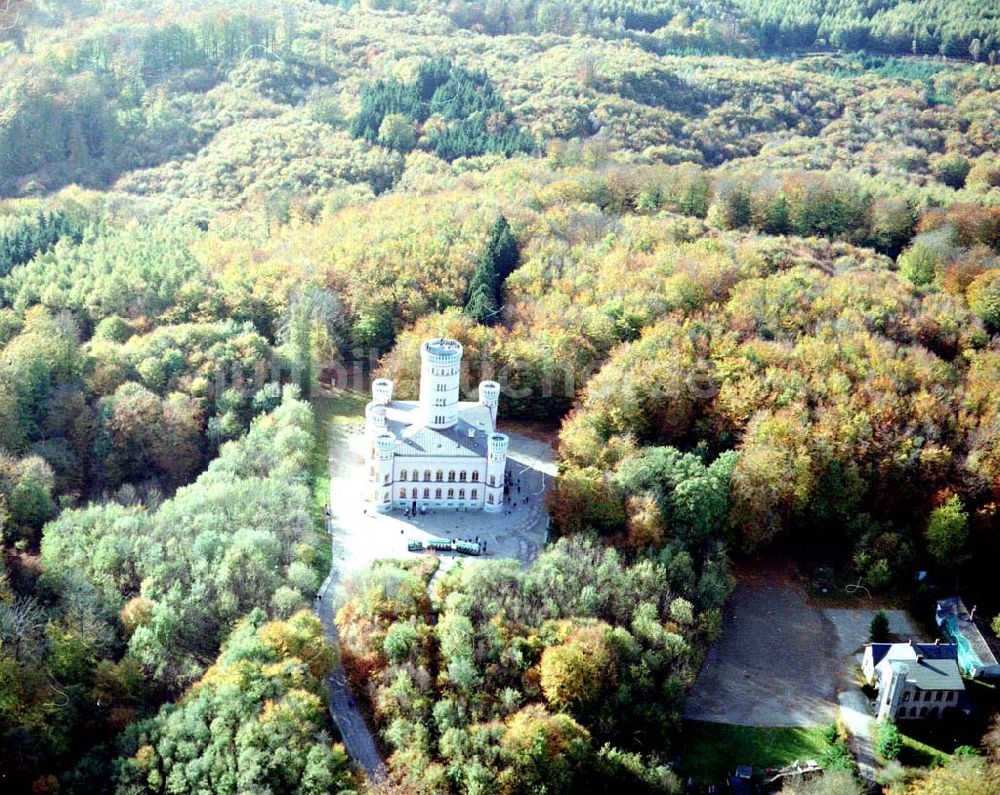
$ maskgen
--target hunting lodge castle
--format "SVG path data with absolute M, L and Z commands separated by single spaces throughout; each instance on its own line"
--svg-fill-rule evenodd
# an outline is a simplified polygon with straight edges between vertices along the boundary
M 500 385 L 493 381 L 480 382 L 478 402 L 462 402 L 459 398 L 462 345 L 455 340 L 442 338 L 423 341 L 421 348 L 421 371 L 419 401 L 393 400 L 393 382 L 383 377 L 372 382 L 372 401 L 366 406 L 366 432 L 369 444 L 370 476 L 375 506 L 381 512 L 399 509 L 453 508 L 497 513 L 503 510 L 508 437 L 496 431 Z

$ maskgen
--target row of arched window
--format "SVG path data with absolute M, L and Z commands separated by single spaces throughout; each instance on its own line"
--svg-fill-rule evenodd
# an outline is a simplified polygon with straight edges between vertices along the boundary
M 937 718 L 939 715 L 939 708 L 936 706 L 929 708 L 925 706 L 920 708 L 919 709 L 919 717 L 926 717 Z M 897 712 L 896 718 L 903 718 L 907 717 L 907 707 L 900 707 Z M 909 708 L 909 712 L 908 717 L 918 717 L 918 708 L 914 706 Z
M 407 500 L 407 488 L 400 488 L 398 494 L 400 499 Z M 434 494 L 434 499 L 443 499 L 443 490 L 437 487 Z M 431 499 L 431 490 L 428 488 L 423 488 L 423 499 Z M 447 499 L 455 499 L 455 489 L 450 487 L 447 491 Z M 458 490 L 458 499 L 466 499 L 466 491 L 463 487 Z M 470 499 L 474 500 L 478 498 L 478 489 L 472 489 L 469 495 Z M 418 488 L 412 488 L 410 498 L 414 500 L 418 499 Z
M 434 481 L 441 482 L 445 480 L 445 472 L 442 470 L 438 470 L 434 473 L 432 479 L 432 471 L 428 469 L 423 471 L 423 478 L 420 477 L 420 471 L 415 469 L 412 473 L 405 469 L 400 469 L 398 481 L 407 481 L 408 477 L 414 481 Z M 475 482 L 479 482 L 479 472 L 474 470 L 470 474 L 463 470 L 457 472 L 453 469 L 447 473 L 447 482 L 456 482 L 456 476 L 458 482 L 465 482 L 468 480 Z
M 946 701 L 953 701 L 955 697 L 955 691 L 943 691 L 939 690 L 933 691 L 930 690 L 924 691 L 914 691 L 913 698 L 914 701 L 921 701 L 921 693 L 923 693 L 922 697 L 924 701 L 930 701 L 932 700 L 941 701 L 943 697 Z M 903 692 L 902 701 L 906 702 L 910 700 L 911 694 L 909 691 Z

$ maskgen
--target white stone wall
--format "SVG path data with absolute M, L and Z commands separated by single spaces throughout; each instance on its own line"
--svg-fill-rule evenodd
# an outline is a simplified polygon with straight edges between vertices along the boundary
M 486 470 L 486 460 L 481 458 L 421 457 L 409 457 L 396 455 L 393 465 L 392 501 L 395 508 L 402 509 L 413 505 L 413 489 L 417 489 L 417 507 L 481 509 L 484 505 L 486 490 L 485 482 Z M 400 497 L 400 489 L 406 489 L 406 498 Z M 455 481 L 449 481 L 450 472 L 455 472 Z M 463 471 L 467 474 L 464 482 L 459 479 Z M 436 480 L 439 470 L 442 474 L 442 481 Z M 402 470 L 406 470 L 406 480 L 401 478 Z M 462 499 L 459 494 L 463 488 L 466 496 Z M 414 479 L 414 471 L 419 472 L 419 479 Z M 441 498 L 436 497 L 437 489 L 441 490 Z M 453 497 L 448 497 L 449 488 L 453 490 Z M 478 474 L 478 481 L 473 480 L 473 473 Z M 430 472 L 430 480 L 425 478 L 426 472 Z M 476 490 L 476 498 L 472 497 L 472 490 Z M 429 490 L 429 497 L 424 496 L 425 490 Z
M 373 489 L 372 498 L 377 510 L 381 512 L 388 511 L 391 507 L 391 492 L 394 455 L 392 451 L 396 443 L 395 437 L 391 432 L 383 431 L 374 439 L 374 456 L 370 473 L 373 481 Z
M 901 673 L 881 677 L 877 720 L 895 720 L 934 719 L 941 718 L 944 710 L 958 705 L 959 695 L 957 691 L 921 691 Z

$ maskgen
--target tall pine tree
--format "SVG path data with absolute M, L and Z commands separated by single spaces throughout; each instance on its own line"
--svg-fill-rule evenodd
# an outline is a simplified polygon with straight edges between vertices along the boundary
M 506 279 L 518 265 L 518 252 L 517 243 L 504 216 L 500 214 L 491 227 L 490 235 L 470 282 L 465 312 L 479 323 L 486 325 L 491 325 L 498 321 L 503 295 L 503 285 Z

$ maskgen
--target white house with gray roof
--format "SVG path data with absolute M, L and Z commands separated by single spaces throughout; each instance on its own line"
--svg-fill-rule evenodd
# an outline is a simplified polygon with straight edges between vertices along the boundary
M 948 711 L 967 711 L 964 685 L 958 664 L 956 646 L 952 644 L 910 643 L 873 643 L 865 647 L 862 668 L 868 682 L 878 687 L 877 719 L 899 721 L 942 718 Z
M 460 401 L 462 345 L 454 339 L 431 339 L 422 344 L 419 400 L 393 400 L 393 383 L 388 379 L 375 379 L 372 384 L 372 401 L 366 406 L 366 430 L 370 447 L 370 476 L 373 500 L 378 511 L 431 508 L 499 512 L 503 510 L 508 437 L 496 431 L 500 386 L 495 381 L 484 381 L 479 384 L 478 401 Z

